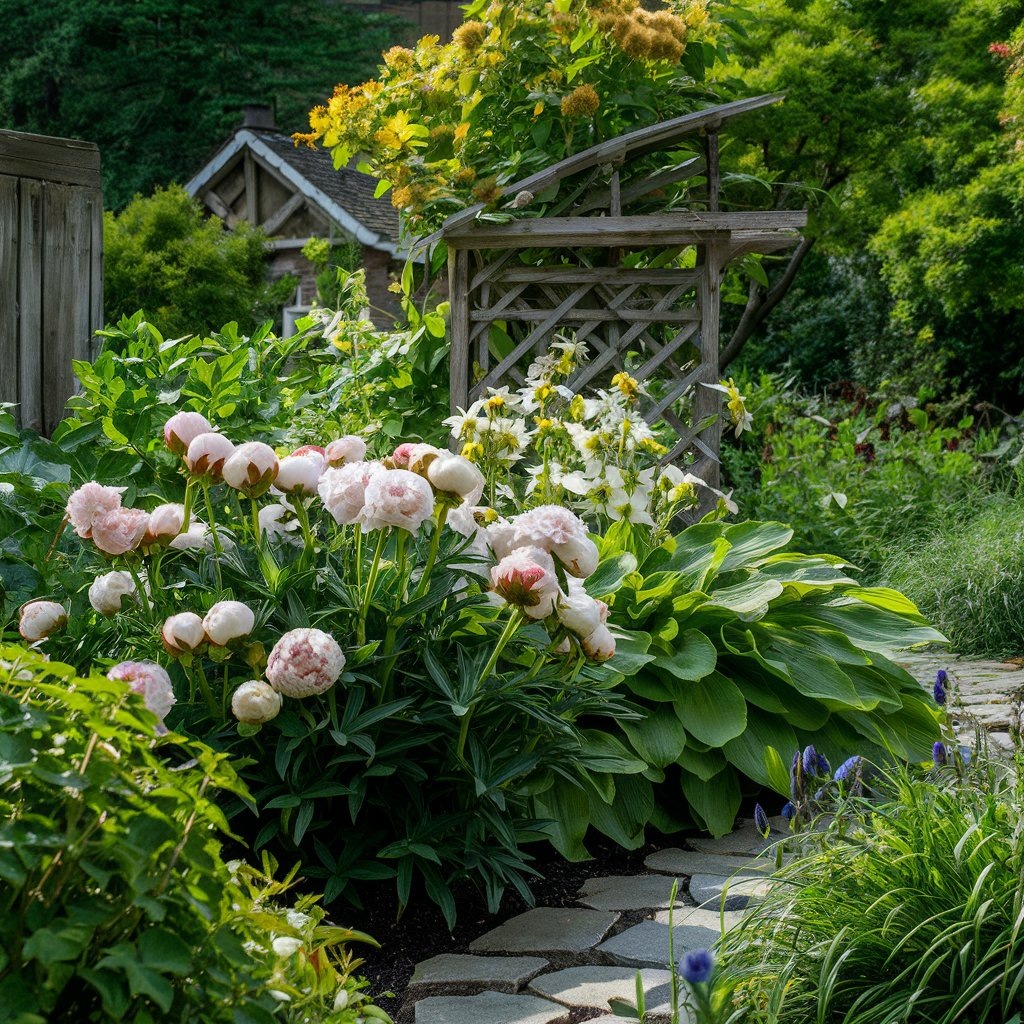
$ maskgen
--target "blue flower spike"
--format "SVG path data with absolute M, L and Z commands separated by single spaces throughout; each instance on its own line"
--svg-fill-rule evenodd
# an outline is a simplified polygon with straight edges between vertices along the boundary
M 933 690 L 933 696 L 936 704 L 942 706 L 946 704 L 947 698 L 948 675 L 945 669 L 941 669 L 937 672 Z
M 814 745 L 808 745 L 804 750 L 802 756 L 802 768 L 804 776 L 812 776 L 817 773 L 818 755 Z
M 770 822 L 766 813 L 761 805 L 757 804 L 754 810 L 754 820 L 755 826 L 760 835 L 765 839 L 769 837 L 771 830 Z
M 946 765 L 948 761 L 948 757 L 946 747 L 941 741 L 937 741 L 933 746 L 932 754 L 933 762 L 936 767 L 940 767 Z
M 710 979 L 714 965 L 713 955 L 706 949 L 698 949 L 686 953 L 679 961 L 679 975 L 688 983 L 694 985 L 706 983 Z
M 856 776 L 860 769 L 860 764 L 862 759 L 860 755 L 853 755 L 841 764 L 836 770 L 834 774 L 834 780 L 842 782 L 847 780 L 852 776 Z
M 782 817 L 788 821 L 790 821 L 795 817 L 796 809 L 792 802 L 787 802 L 782 808 L 780 813 Z

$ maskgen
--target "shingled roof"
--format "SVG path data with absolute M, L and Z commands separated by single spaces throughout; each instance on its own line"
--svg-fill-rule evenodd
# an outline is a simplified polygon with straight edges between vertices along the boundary
M 277 131 L 245 127 L 240 129 L 185 186 L 190 195 L 198 194 L 238 154 L 247 147 L 264 163 L 362 244 L 400 256 L 398 214 L 387 198 L 374 198 L 377 180 L 350 167 L 335 170 L 329 151 L 295 145 L 291 138 Z

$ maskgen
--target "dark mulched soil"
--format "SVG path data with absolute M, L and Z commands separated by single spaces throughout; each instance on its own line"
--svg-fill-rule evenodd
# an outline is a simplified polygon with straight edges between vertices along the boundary
M 475 890 L 468 888 L 456 893 L 458 915 L 454 931 L 450 933 L 440 910 L 424 896 L 414 901 L 400 920 L 396 921 L 394 890 L 363 891 L 365 910 L 347 912 L 338 907 L 332 908 L 332 918 L 370 933 L 381 945 L 380 950 L 353 947 L 366 962 L 357 971 L 370 981 L 370 993 L 393 992 L 393 998 L 379 996 L 375 1001 L 388 1012 L 395 1016 L 405 1000 L 405 991 L 416 964 L 440 953 L 464 953 L 473 940 L 507 920 L 530 908 L 513 889 L 506 893 L 498 914 L 491 915 Z M 644 859 L 656 850 L 682 844 L 682 836 L 673 836 L 631 852 L 599 837 L 587 843 L 594 859 L 580 863 L 568 863 L 549 847 L 536 850 L 534 865 L 542 876 L 531 883 L 536 906 L 561 907 L 572 905 L 584 881 L 593 876 L 645 874 Z M 594 1011 L 581 1011 L 571 1021 L 589 1019 Z

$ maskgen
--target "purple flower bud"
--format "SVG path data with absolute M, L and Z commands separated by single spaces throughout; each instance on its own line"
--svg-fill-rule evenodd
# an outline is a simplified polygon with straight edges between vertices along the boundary
M 754 822 L 756 828 L 763 838 L 767 839 L 771 831 L 771 827 L 766 813 L 761 805 L 757 804 L 754 810 Z
M 833 777 L 837 781 L 846 781 L 851 775 L 856 776 L 861 772 L 861 767 L 862 757 L 859 755 L 853 755 L 841 764 L 836 770 Z
M 945 705 L 947 698 L 948 673 L 941 668 L 937 673 L 933 689 L 933 696 L 936 704 L 940 706 Z
M 686 953 L 679 962 L 679 973 L 684 980 L 691 984 L 699 984 L 709 981 L 714 965 L 712 954 L 706 949 L 698 949 Z
M 792 802 L 787 802 L 782 808 L 780 813 L 783 818 L 787 820 L 791 820 L 795 817 L 796 809 Z
M 937 741 L 933 746 L 932 753 L 933 761 L 936 767 L 946 765 L 948 759 L 945 745 L 941 741 Z
M 804 750 L 802 756 L 802 766 L 804 775 L 809 776 L 830 775 L 830 765 L 826 757 L 818 753 L 813 745 L 808 745 Z

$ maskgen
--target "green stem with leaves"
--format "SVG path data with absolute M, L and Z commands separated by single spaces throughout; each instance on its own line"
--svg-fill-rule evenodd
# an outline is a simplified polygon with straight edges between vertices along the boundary
M 362 599 L 357 627 L 357 646 L 364 646 L 366 637 L 366 623 L 379 571 L 381 559 L 388 535 L 388 531 L 381 529 L 378 539 Z
M 449 511 L 448 503 L 443 503 L 439 511 L 428 553 L 427 561 L 414 596 L 414 601 L 424 596 L 427 590 L 430 576 L 438 556 L 441 535 L 444 528 Z

